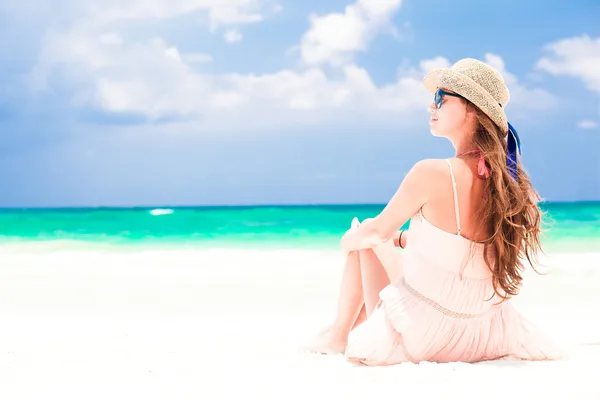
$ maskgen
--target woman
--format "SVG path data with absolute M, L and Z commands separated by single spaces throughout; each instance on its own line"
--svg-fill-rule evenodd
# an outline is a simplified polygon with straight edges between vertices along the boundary
M 541 213 L 537 205 L 539 198 L 517 158 L 519 139 L 516 132 L 507 121 L 504 110 L 509 100 L 509 92 L 500 74 L 489 66 L 475 59 L 463 59 L 448 69 L 433 70 L 424 78 L 424 85 L 435 97 L 429 108 L 431 134 L 449 139 L 456 150 L 456 157 L 447 160 L 425 159 L 414 165 L 391 200 L 379 215 L 360 224 L 355 220 L 340 242 L 347 255 L 337 313 L 334 323 L 321 333 L 308 348 L 312 351 L 329 354 L 345 354 L 350 360 L 367 365 L 388 365 L 406 362 L 472 362 L 509 357 L 531 360 L 557 359 L 561 355 L 511 304 L 510 299 L 519 293 L 525 261 L 534 266 L 539 248 Z M 397 231 L 410 219 L 410 228 L 406 231 Z M 404 248 L 403 252 L 395 252 L 394 245 Z

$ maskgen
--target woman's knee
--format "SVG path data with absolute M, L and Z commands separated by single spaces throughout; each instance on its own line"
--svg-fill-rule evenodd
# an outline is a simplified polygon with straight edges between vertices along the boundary
M 379 258 L 377 256 L 373 250 L 369 248 L 370 249 L 362 249 L 358 251 L 358 254 L 361 265 L 364 264 L 372 265 L 373 264 L 380 264 Z

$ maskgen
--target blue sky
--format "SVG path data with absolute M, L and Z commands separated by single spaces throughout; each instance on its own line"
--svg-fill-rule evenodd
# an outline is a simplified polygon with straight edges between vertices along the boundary
M 600 200 L 600 12 L 598 1 L 547 2 L 529 1 L 480 2 L 429 0 L 330 1 L 238 0 L 61 0 L 54 2 L 0 4 L 0 113 L 0 178 L 3 188 L 0 207 L 330 203 L 385 203 L 395 191 L 408 169 L 420 158 L 452 156 L 448 141 L 429 135 L 426 107 L 431 99 L 420 82 L 429 68 L 448 66 L 465 56 L 482 59 L 502 71 L 512 95 L 506 113 L 522 138 L 523 162 L 541 196 L 554 201 Z

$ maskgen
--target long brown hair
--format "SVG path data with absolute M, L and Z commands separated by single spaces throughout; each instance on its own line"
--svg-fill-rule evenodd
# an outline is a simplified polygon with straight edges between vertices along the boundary
M 494 291 L 503 301 L 519 293 L 523 277 L 525 258 L 535 270 L 538 253 L 542 250 L 540 240 L 542 217 L 543 213 L 537 205 L 541 198 L 533 187 L 527 174 L 522 167 L 521 163 L 517 161 L 517 181 L 512 177 L 507 167 L 506 136 L 493 121 L 477 107 L 467 101 L 467 107 L 475 112 L 477 119 L 477 129 L 473 137 L 473 147 L 481 151 L 484 157 L 489 173 L 477 218 L 482 224 L 481 228 L 485 229 L 491 223 L 491 236 L 484 243 L 485 249 L 484 253 L 485 261 L 493 275 L 493 283 Z

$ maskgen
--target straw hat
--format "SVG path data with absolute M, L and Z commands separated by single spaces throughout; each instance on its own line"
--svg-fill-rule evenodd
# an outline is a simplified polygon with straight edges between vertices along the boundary
M 470 101 L 483 111 L 494 122 L 498 125 L 503 132 L 508 133 L 509 128 L 507 119 L 504 110 L 510 99 L 509 92 L 501 75 L 497 70 L 478 60 L 470 58 L 465 58 L 455 63 L 451 68 L 443 69 L 434 69 L 426 75 L 423 82 L 427 90 L 433 94 L 440 88 L 450 90 L 462 96 Z

